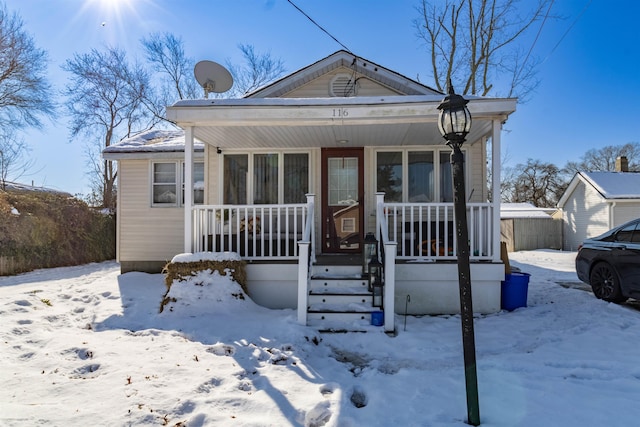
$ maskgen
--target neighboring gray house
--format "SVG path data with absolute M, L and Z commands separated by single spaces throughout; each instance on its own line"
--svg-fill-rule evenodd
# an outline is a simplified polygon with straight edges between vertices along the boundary
M 576 174 L 558 203 L 558 207 L 562 209 L 563 215 L 564 237 L 563 250 L 577 250 L 584 239 L 597 236 L 616 226 L 620 225 L 632 219 L 640 217 L 640 173 L 627 172 L 624 166 L 620 172 L 580 172 Z
M 524 250 L 547 249 L 560 249 L 562 246 L 562 221 L 555 219 L 551 215 L 557 210 L 549 209 L 539 208 L 530 203 L 501 203 L 500 213 L 501 223 L 501 241 L 505 242 L 507 247 L 508 252 Z

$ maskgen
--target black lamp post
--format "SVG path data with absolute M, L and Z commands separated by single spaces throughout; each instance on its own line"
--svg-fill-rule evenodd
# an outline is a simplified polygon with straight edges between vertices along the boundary
M 480 425 L 475 344 L 473 320 L 472 293 L 470 275 L 470 250 L 469 246 L 464 175 L 464 160 L 461 148 L 471 127 L 471 115 L 466 105 L 468 101 L 455 93 L 449 82 L 449 93 L 437 108 L 439 109 L 438 126 L 441 133 L 453 151 L 451 156 L 457 243 L 457 255 L 462 333 L 468 418 L 468 423 L 475 426 Z

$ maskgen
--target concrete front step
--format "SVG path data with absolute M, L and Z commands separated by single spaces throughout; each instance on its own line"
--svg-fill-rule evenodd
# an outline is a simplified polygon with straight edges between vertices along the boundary
M 353 331 L 384 330 L 379 326 L 371 325 L 372 313 L 381 310 L 372 306 L 372 294 L 368 289 L 368 278 L 362 275 L 362 268 L 358 265 L 314 265 L 310 282 L 307 318 L 307 324 L 322 331 L 344 332 Z
M 307 325 L 316 328 L 321 331 L 344 332 L 379 331 L 384 331 L 384 326 L 372 326 L 371 317 L 371 313 L 349 313 L 327 312 L 309 312 Z
M 314 265 L 312 268 L 312 276 L 317 277 L 336 278 L 334 277 L 343 278 L 360 279 L 364 278 L 366 281 L 366 277 L 363 277 L 362 272 L 362 266 L 346 265 Z
M 309 296 L 308 302 L 309 306 L 315 306 L 319 304 L 328 304 L 342 306 L 346 306 L 352 304 L 371 305 L 372 301 L 372 294 L 369 292 L 364 292 L 358 288 L 332 288 L 330 289 L 311 290 Z M 348 292 L 339 292 L 343 289 Z

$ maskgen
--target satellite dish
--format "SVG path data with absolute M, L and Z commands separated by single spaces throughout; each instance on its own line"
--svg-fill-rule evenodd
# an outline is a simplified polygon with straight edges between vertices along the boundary
M 204 60 L 197 63 L 194 68 L 195 77 L 198 82 L 204 89 L 206 99 L 210 92 L 221 93 L 228 91 L 233 84 L 233 79 L 229 71 L 221 65 L 212 61 Z

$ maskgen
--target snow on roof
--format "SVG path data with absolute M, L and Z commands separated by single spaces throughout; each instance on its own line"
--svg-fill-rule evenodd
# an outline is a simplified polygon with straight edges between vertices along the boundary
M 6 189 L 10 190 L 19 191 L 31 191 L 49 193 L 53 193 L 63 195 L 71 196 L 71 194 L 67 192 L 59 190 L 46 187 L 40 187 L 32 185 L 18 183 L 14 182 L 6 181 L 4 182 Z
M 606 199 L 640 199 L 640 173 L 626 172 L 580 172 L 583 178 L 588 182 Z
M 184 151 L 185 141 L 185 134 L 183 130 L 149 130 L 137 134 L 112 145 L 104 149 L 102 153 L 162 152 L 173 152 Z M 204 151 L 204 145 L 201 141 L 194 140 L 194 150 L 199 151 Z
M 422 103 L 425 102 L 442 102 L 443 95 L 395 95 L 391 96 L 342 97 L 300 98 L 252 98 L 230 99 L 221 98 L 219 99 L 200 99 L 180 100 L 170 107 L 196 107 L 219 106 L 253 106 L 257 107 L 264 106 L 328 106 L 337 104 L 346 105 L 367 105 L 390 104 Z M 469 96 L 468 99 L 494 100 L 491 98 L 486 98 Z
M 540 208 L 536 207 L 530 203 L 502 203 L 500 206 L 500 215 L 501 219 L 514 218 L 539 218 L 550 219 L 551 217 L 548 212 L 548 209 Z

